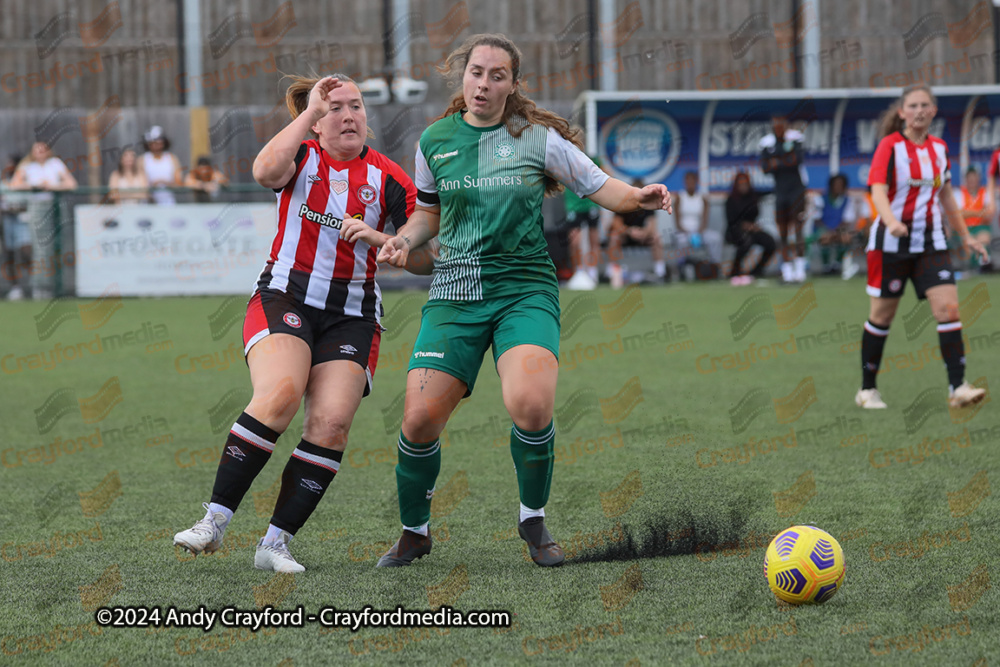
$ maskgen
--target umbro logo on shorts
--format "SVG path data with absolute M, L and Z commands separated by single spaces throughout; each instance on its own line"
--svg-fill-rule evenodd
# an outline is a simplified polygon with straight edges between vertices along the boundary
M 948 279 L 950 275 L 950 271 L 946 270 L 942 270 L 938 272 L 938 277 L 943 280 Z
M 301 319 L 295 313 L 284 313 L 283 320 L 288 326 L 295 328 L 299 328 L 301 325 Z
M 243 461 L 245 457 L 245 453 L 237 446 L 227 446 L 227 452 L 230 456 L 239 460 Z
M 351 345 L 347 344 L 348 345 L 341 345 L 340 348 L 341 353 L 350 355 L 354 355 L 358 349 Z
M 300 485 L 315 493 L 320 493 L 323 489 L 322 485 L 315 481 L 310 479 L 303 479 Z

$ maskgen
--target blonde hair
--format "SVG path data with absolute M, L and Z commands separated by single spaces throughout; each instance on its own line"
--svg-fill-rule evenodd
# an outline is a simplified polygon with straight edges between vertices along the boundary
M 285 102 L 292 119 L 296 118 L 308 108 L 309 96 L 311 91 L 322 77 L 317 76 L 307 77 L 296 75 L 285 75 L 292 82 L 285 93 Z M 342 73 L 334 73 L 328 75 L 341 81 L 351 83 L 357 87 L 357 83 L 350 77 Z M 374 140 L 375 136 L 369 125 L 367 129 L 367 138 Z M 315 133 L 310 130 L 310 136 L 316 137 Z M 364 105 L 364 99 L 362 94 L 362 104 Z
M 452 97 L 447 108 L 435 121 L 466 109 L 462 84 L 462 78 L 472 52 L 477 46 L 487 46 L 501 49 L 507 52 L 511 60 L 512 78 L 515 84 L 521 80 L 521 51 L 506 35 L 485 33 L 470 36 L 448 56 L 443 66 L 439 66 L 438 70 L 458 92 Z M 539 125 L 554 129 L 565 139 L 583 151 L 582 131 L 557 114 L 539 107 L 516 86 L 505 102 L 501 121 L 512 136 L 518 138 L 529 125 Z M 556 194 L 564 188 L 559 182 L 547 176 L 544 181 L 546 195 Z
M 912 93 L 922 91 L 929 95 L 933 104 L 937 106 L 937 101 L 929 85 L 925 83 L 916 83 L 908 86 L 904 88 L 900 97 L 892 103 L 889 107 L 880 117 L 878 123 L 880 138 L 883 138 L 897 132 L 901 132 L 905 127 L 905 122 L 899 115 L 899 111 L 905 101 L 906 97 Z

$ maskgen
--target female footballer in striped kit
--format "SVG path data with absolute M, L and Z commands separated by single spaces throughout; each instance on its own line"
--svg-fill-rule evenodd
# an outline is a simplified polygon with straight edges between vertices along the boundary
M 384 244 L 378 258 L 395 266 L 405 265 L 412 251 L 436 236 L 440 242 L 429 299 L 424 308 L 408 376 L 396 476 L 403 535 L 378 562 L 379 567 L 406 566 L 431 551 L 429 525 L 431 500 L 441 465 L 439 436 L 460 399 L 471 394 L 484 355 L 491 345 L 505 407 L 513 420 L 510 442 L 520 493 L 519 532 L 534 562 L 542 566 L 558 565 L 565 559 L 561 548 L 551 537 L 543 521 L 552 478 L 555 430 L 552 419 L 556 392 L 560 322 L 557 280 L 544 238 L 541 211 L 543 196 L 558 192 L 561 183 L 605 208 L 618 211 L 670 209 L 670 195 L 661 183 L 637 189 L 604 173 L 581 151 L 580 132 L 554 113 L 536 107 L 521 91 L 521 53 L 504 35 L 483 34 L 470 37 L 448 57 L 444 71 L 462 86 L 441 118 L 422 133 L 416 157 L 417 206 L 405 229 Z
M 230 519 L 305 398 L 304 431 L 283 472 L 279 494 L 267 533 L 256 548 L 255 568 L 297 573 L 306 569 L 291 556 L 287 544 L 313 512 L 338 472 L 352 420 L 363 396 L 370 392 L 378 355 L 381 327 L 381 292 L 375 280 L 377 250 L 389 236 L 382 231 L 390 220 L 398 231 L 413 210 L 416 193 L 411 180 L 396 163 L 366 146 L 367 120 L 361 91 L 347 76 L 337 75 L 316 80 L 294 77 L 285 99 L 294 120 L 263 147 L 252 169 L 256 182 L 276 192 L 278 227 L 269 258 L 248 305 L 243 332 L 245 351 L 253 388 L 251 402 L 232 427 L 221 458 L 210 503 L 205 503 L 206 515 L 190 529 L 174 535 L 174 543 L 195 554 L 218 550 Z
M 929 87 L 923 84 L 907 87 L 883 117 L 881 125 L 882 138 L 874 154 L 868 180 L 878 215 L 871 228 L 867 250 L 868 273 L 867 292 L 870 297 L 870 313 L 862 337 L 862 387 L 855 396 L 857 406 L 868 409 L 883 409 L 887 407 L 876 387 L 876 380 L 886 340 L 907 280 L 912 280 L 918 299 L 928 299 L 935 319 L 949 384 L 949 404 L 955 408 L 982 401 L 986 391 L 964 381 L 965 354 L 955 281 L 948 250 L 944 216 L 968 249 L 988 261 L 988 253 L 980 242 L 970 235 L 952 192 L 950 166 L 945 142 L 929 134 L 929 127 L 936 113 L 936 101 Z

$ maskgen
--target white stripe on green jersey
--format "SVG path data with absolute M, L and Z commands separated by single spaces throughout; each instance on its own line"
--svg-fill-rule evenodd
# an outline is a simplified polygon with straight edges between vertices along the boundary
M 417 205 L 441 208 L 439 239 L 441 245 L 428 298 L 467 301 L 523 293 L 536 289 L 557 291 L 558 285 L 544 236 L 541 212 L 546 176 L 554 178 L 582 197 L 597 191 L 609 178 L 591 159 L 552 128 L 531 124 L 515 139 L 502 124 L 481 129 L 467 124 L 458 113 L 433 123 L 421 135 L 415 160 L 415 184 L 418 190 Z

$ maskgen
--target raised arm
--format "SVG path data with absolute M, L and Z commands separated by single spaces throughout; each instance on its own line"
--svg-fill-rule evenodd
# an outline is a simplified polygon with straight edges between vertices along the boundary
M 295 157 L 303 140 L 314 124 L 324 117 L 330 108 L 329 95 L 333 90 L 343 85 L 339 80 L 333 77 L 325 77 L 318 81 L 310 92 L 308 108 L 273 137 L 260 152 L 254 162 L 252 171 L 255 181 L 262 186 L 273 189 L 280 189 L 290 181 L 295 172 Z

